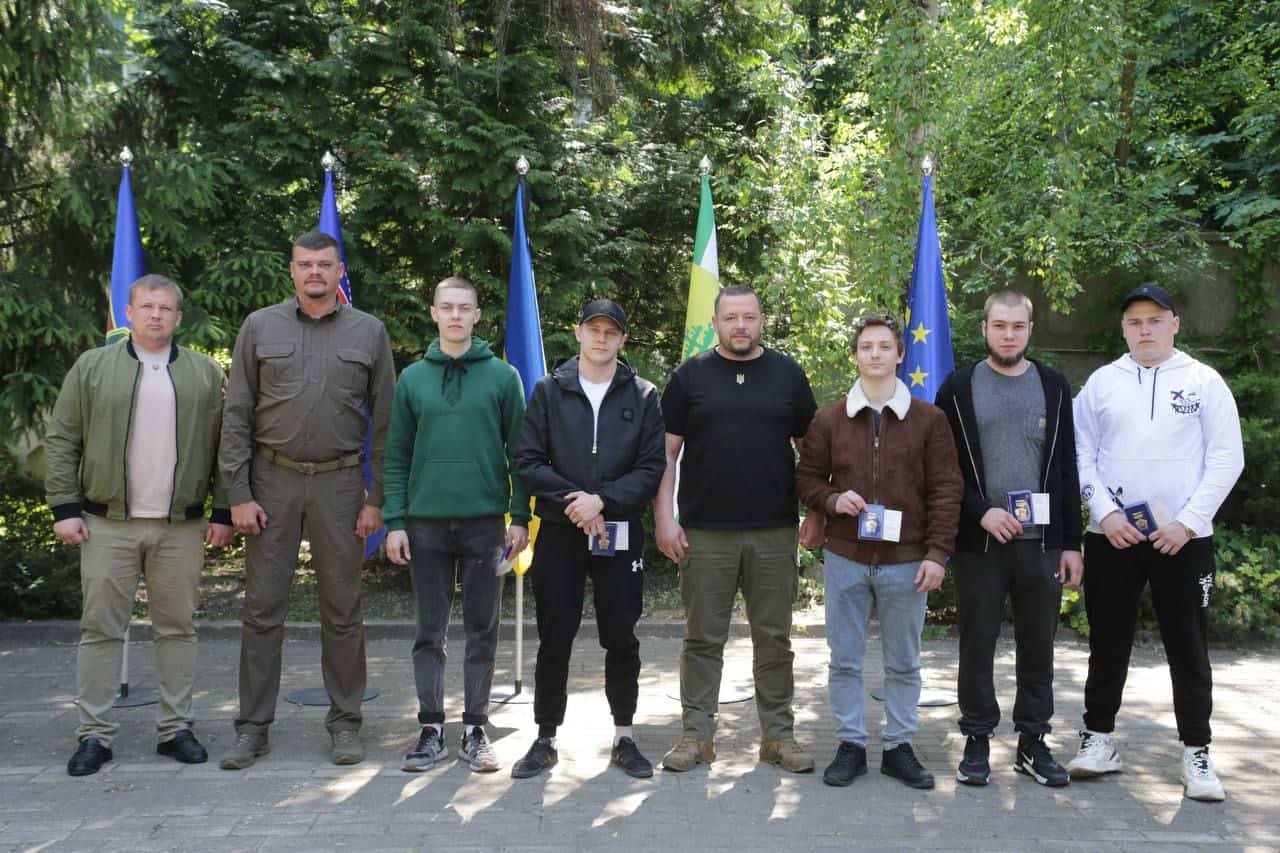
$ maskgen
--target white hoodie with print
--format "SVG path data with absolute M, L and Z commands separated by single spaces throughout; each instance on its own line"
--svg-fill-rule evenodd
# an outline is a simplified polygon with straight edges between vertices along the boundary
M 1090 511 L 1090 531 L 1098 532 L 1101 519 L 1124 504 L 1146 501 L 1158 521 L 1175 520 L 1185 525 L 1196 538 L 1212 535 L 1212 520 L 1244 468 L 1241 430 L 1236 404 L 1227 384 L 1214 369 L 1175 349 L 1171 358 L 1153 367 L 1142 367 L 1128 353 L 1093 373 L 1073 403 L 1081 496 Z

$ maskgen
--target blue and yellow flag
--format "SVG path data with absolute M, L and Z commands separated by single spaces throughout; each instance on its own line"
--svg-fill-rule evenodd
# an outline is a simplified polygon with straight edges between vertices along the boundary
M 119 186 L 109 299 L 109 312 L 106 337 L 106 342 L 110 343 L 130 334 L 130 325 L 126 313 L 130 287 L 138 279 L 146 274 L 146 267 L 132 190 L 130 167 L 127 162 L 132 159 L 124 150 L 121 180 Z
M 946 291 L 934 207 L 930 175 L 925 175 L 923 182 L 923 200 L 907 307 L 904 335 L 906 347 L 904 360 L 899 369 L 899 377 L 908 387 L 913 396 L 932 403 L 942 382 L 954 369 Z
M 333 181 L 333 173 L 331 168 L 326 168 L 324 174 L 324 188 L 322 202 L 317 230 L 327 234 L 338 242 L 339 259 L 343 265 L 344 272 L 339 284 L 338 298 L 342 303 L 353 304 L 351 286 L 346 264 L 345 250 L 336 202 Z
M 334 189 L 332 168 L 326 168 L 324 174 L 324 188 L 317 230 L 327 234 L 337 241 L 339 258 L 343 265 L 344 271 L 339 283 L 338 300 L 345 304 L 352 304 L 352 294 L 349 275 L 346 269 L 346 260 L 345 251 Z M 367 491 L 372 479 L 371 447 L 372 429 L 370 414 L 366 406 L 366 431 L 362 453 L 364 485 Z M 380 548 L 386 536 L 386 528 L 382 527 L 365 539 L 365 557 L 368 558 Z M 332 162 L 331 158 L 325 157 L 326 164 Z
M 512 239 L 512 257 L 509 278 L 505 343 L 505 358 L 520 374 L 527 402 L 535 384 L 546 372 L 545 356 L 533 270 L 531 248 L 525 225 L 525 213 L 527 188 L 525 178 L 521 173 L 517 184 Z M 530 544 L 515 561 L 513 569 L 517 575 L 524 576 L 531 564 L 533 547 L 540 520 L 534 515 L 529 522 Z
M 525 225 L 526 180 L 521 174 L 517 186 L 512 241 L 512 255 L 509 279 L 505 341 L 505 359 L 517 369 L 522 381 L 527 402 L 532 393 L 534 385 L 546 372 L 545 358 L 539 311 L 533 273 L 531 249 Z

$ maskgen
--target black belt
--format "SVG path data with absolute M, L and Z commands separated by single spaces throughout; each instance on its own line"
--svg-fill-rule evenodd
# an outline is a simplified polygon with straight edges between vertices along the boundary
M 305 462 L 294 460 L 272 449 L 259 445 L 258 450 L 267 461 L 277 465 L 309 476 L 316 474 L 346 469 L 359 465 L 363 462 L 361 453 L 354 453 L 324 462 Z

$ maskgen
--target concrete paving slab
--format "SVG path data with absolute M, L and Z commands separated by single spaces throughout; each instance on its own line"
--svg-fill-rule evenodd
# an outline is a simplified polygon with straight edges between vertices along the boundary
M 826 646 L 819 629 L 795 640 L 797 738 L 814 752 L 819 773 L 796 776 L 757 762 L 758 726 L 754 701 L 721 706 L 715 763 L 681 775 L 658 770 L 652 780 L 631 780 L 609 764 L 612 726 L 603 690 L 603 653 L 589 631 L 576 644 L 567 717 L 559 736 L 560 764 L 543 779 L 512 780 L 506 768 L 523 754 L 537 732 L 530 704 L 493 707 L 489 730 L 504 771 L 477 775 L 454 759 L 421 775 L 400 772 L 400 757 L 417 736 L 410 627 L 380 626 L 369 641 L 370 683 L 383 694 L 365 707 L 366 762 L 350 768 L 331 765 L 323 708 L 278 707 L 271 752 L 246 772 L 222 772 L 215 763 L 233 740 L 239 641 L 230 628 L 202 633 L 197 675 L 197 734 L 210 750 L 210 764 L 184 767 L 155 754 L 154 707 L 121 710 L 115 760 L 94 777 L 71 779 L 64 765 L 74 747 L 74 647 L 58 643 L 56 630 L 0 631 L 0 851 L 105 849 L 298 851 L 320 849 L 482 851 L 645 850 L 919 849 L 942 850 L 1280 850 L 1275 803 L 1280 800 L 1280 744 L 1274 734 L 1280 711 L 1280 651 L 1215 651 L 1214 759 L 1228 789 L 1228 802 L 1216 805 L 1184 801 L 1167 669 L 1158 646 L 1136 649 L 1118 732 L 1126 772 L 1052 791 L 1010 772 L 1016 737 L 1006 722 L 992 745 L 993 785 L 974 790 L 953 781 L 963 744 L 953 707 L 922 709 L 916 748 L 939 781 L 934 792 L 914 792 L 878 773 L 883 706 L 869 698 L 871 772 L 844 790 L 823 786 L 820 773 L 837 746 L 826 693 Z M 666 626 L 643 635 L 640 708 L 634 728 L 638 745 L 655 764 L 679 735 L 678 631 Z M 1088 649 L 1078 641 L 1059 644 L 1054 747 L 1063 762 L 1071 756 L 1081 710 Z M 304 627 L 285 644 L 284 692 L 320 683 L 316 633 Z M 926 641 L 923 662 L 927 687 L 951 689 L 955 679 L 956 643 Z M 450 644 L 446 742 L 454 753 L 460 733 L 461 638 Z M 726 683 L 750 684 L 751 648 L 741 625 L 726 649 Z M 1002 706 L 1012 707 L 1014 676 L 1012 645 L 1003 641 L 995 662 Z M 132 649 L 133 684 L 154 686 L 154 649 L 145 639 Z M 507 691 L 514 676 L 513 644 L 502 642 L 494 690 Z M 525 690 L 532 691 L 536 632 L 526 630 Z M 866 662 L 869 688 L 879 685 L 880 656 L 874 640 Z

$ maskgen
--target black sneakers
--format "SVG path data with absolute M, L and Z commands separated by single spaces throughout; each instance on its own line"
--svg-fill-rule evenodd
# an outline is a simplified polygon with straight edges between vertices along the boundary
M 958 781 L 964 784 L 978 786 L 988 785 L 990 775 L 989 752 L 989 737 L 971 735 L 967 737 L 962 760 L 958 768 L 956 777 Z
M 1069 784 L 1070 778 L 1069 772 L 1055 760 L 1044 742 L 1043 735 L 1032 737 L 1024 734 L 1020 736 L 1014 770 L 1030 776 L 1038 783 L 1050 787 L 1061 787 Z
M 866 751 L 864 747 L 858 744 L 842 741 L 839 745 L 834 759 L 824 772 L 823 778 L 824 784 L 840 787 L 848 786 L 859 776 L 864 775 L 867 771 Z
M 935 783 L 932 774 L 924 768 L 915 755 L 910 743 L 903 743 L 896 747 L 883 751 L 881 770 L 883 774 L 897 778 L 909 787 L 920 789 L 932 789 Z
M 555 766 L 558 761 L 558 753 L 552 744 L 551 739 L 547 737 L 538 737 L 525 755 L 513 765 L 511 773 L 513 778 L 531 778 Z
M 111 749 L 102 745 L 98 738 L 90 737 L 80 742 L 77 749 L 69 760 L 67 767 L 68 774 L 72 776 L 85 776 L 97 773 L 105 763 L 110 762 L 113 758 L 113 753 Z
M 651 778 L 653 774 L 652 764 L 641 754 L 633 740 L 628 737 L 621 737 L 613 747 L 611 755 L 611 763 L 622 768 L 628 775 L 634 778 Z

